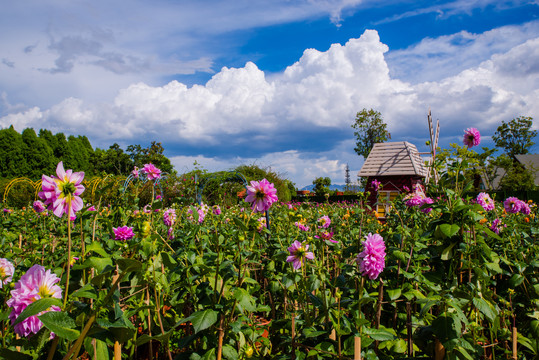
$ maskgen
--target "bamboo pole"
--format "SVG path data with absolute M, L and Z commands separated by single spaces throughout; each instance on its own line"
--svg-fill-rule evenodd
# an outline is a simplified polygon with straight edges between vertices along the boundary
M 411 306 L 410 302 L 406 302 L 407 320 L 407 325 L 406 323 L 407 329 L 408 349 L 408 355 L 409 357 L 413 357 L 413 350 L 412 325 Z
M 222 358 L 222 348 L 224 336 L 224 314 L 221 314 L 220 319 L 219 329 L 218 342 L 217 356 L 217 360 L 221 360 Z
M 435 341 L 435 355 L 434 360 L 443 360 L 445 356 L 445 349 L 442 343 L 437 339 Z
M 361 337 L 357 336 L 355 336 L 354 339 L 354 360 L 360 360 L 362 359 L 361 354 Z
M 515 326 L 513 326 L 512 331 L 512 359 L 517 359 L 517 327 Z

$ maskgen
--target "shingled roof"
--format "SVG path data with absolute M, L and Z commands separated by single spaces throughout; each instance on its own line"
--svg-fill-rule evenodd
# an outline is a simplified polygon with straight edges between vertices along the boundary
M 427 175 L 427 171 L 415 145 L 405 141 L 399 142 L 376 143 L 367 158 L 358 175 L 363 177 L 374 176 L 414 175 L 424 177 Z

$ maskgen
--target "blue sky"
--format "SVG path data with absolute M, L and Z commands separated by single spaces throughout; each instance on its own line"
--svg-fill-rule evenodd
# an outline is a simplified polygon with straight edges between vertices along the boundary
M 22 130 L 27 127 L 88 136 L 94 147 L 106 148 L 116 142 L 125 148 L 129 144 L 149 145 L 151 141 L 161 141 L 178 172 L 191 170 L 194 160 L 210 171 L 230 169 L 238 165 L 255 163 L 281 173 L 302 188 L 318 176 L 329 176 L 333 183 L 343 183 L 346 163 L 355 174 L 364 162 L 354 153 L 353 120 L 361 108 L 373 108 L 381 112 L 395 141 L 409 140 L 425 152 L 428 135 L 426 118 L 429 107 L 441 124 L 440 146 L 447 147 L 453 142 L 460 143 L 464 129 L 476 126 L 482 133 L 482 146 L 493 146 L 490 137 L 502 122 L 520 115 L 539 117 L 539 1 L 445 1 L 337 0 L 137 1 L 47 2 L 35 1 L 5 3 L 0 18 L 0 103 L 0 126 Z

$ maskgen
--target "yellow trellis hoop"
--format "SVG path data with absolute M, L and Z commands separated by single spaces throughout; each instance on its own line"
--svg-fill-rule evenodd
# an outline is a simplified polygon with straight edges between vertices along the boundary
M 30 184 L 34 189 L 34 200 L 36 200 L 38 195 L 38 193 L 41 188 L 41 180 L 34 181 L 28 178 L 24 177 L 19 177 L 21 178 L 16 178 L 10 181 L 6 187 L 4 191 L 3 198 L 3 203 L 6 204 L 6 201 L 8 197 L 10 191 L 13 187 L 16 184 L 20 182 L 26 182 Z

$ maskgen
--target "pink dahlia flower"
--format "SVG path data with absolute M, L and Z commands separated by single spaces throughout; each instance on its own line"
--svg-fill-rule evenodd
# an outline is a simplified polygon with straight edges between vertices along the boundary
M 502 224 L 500 219 L 496 218 L 497 219 L 494 219 L 490 228 L 494 233 L 499 234 L 500 232 L 506 225 Z
M 479 145 L 481 140 L 480 132 L 475 128 L 468 128 L 465 132 L 463 139 L 463 143 L 469 148 Z
M 317 238 L 329 241 L 333 243 L 338 243 L 338 241 L 333 239 L 332 237 L 333 237 L 334 232 L 326 231 L 322 231 L 319 235 L 315 235 L 315 238 Z
M 407 207 L 418 207 L 422 205 L 425 198 L 424 195 L 416 193 L 415 194 L 406 200 L 405 203 Z
M 330 226 L 331 222 L 330 218 L 326 215 L 325 215 L 321 217 L 317 220 L 317 224 L 318 223 L 320 228 L 324 228 L 326 229 Z
M 310 229 L 311 228 L 307 225 L 303 224 L 304 223 L 297 221 L 299 222 L 295 222 L 295 226 L 299 228 L 302 231 L 309 231 Z
M 28 305 L 40 299 L 49 297 L 61 299 L 62 295 L 62 289 L 56 284 L 61 280 L 51 270 L 47 270 L 42 266 L 38 265 L 34 265 L 25 273 L 15 285 L 14 290 L 10 291 L 12 296 L 6 303 L 12 310 L 9 317 L 13 325 L 17 318 Z M 37 316 L 49 311 L 60 311 L 61 309 L 57 306 L 52 306 L 51 308 L 37 315 L 31 316 L 14 326 L 15 332 L 21 336 L 26 337 L 33 333 L 37 333 L 43 325 Z
M 46 207 L 42 201 L 38 200 L 37 200 L 33 202 L 33 208 L 37 213 L 41 213 L 46 210 Z
M 360 267 L 360 271 L 363 276 L 368 276 L 372 280 L 376 279 L 385 267 L 385 244 L 383 238 L 378 234 L 374 234 L 369 233 L 366 237 L 366 239 L 363 243 L 364 249 L 361 253 L 359 253 L 356 260 Z
M 263 179 L 259 182 L 255 181 L 251 181 L 250 185 L 247 186 L 247 194 L 246 201 L 252 203 L 252 209 L 256 212 L 262 212 L 266 211 L 270 208 L 272 203 L 276 202 L 278 199 L 276 193 L 277 191 L 272 183 L 265 179 Z
M 164 211 L 163 216 L 163 221 L 165 225 L 169 227 L 173 226 L 176 220 L 177 216 L 175 210 L 176 209 L 168 209 Z
M 67 213 L 70 219 L 75 216 L 75 212 L 80 211 L 83 206 L 83 201 L 79 196 L 84 192 L 85 188 L 81 183 L 84 178 L 84 172 L 74 172 L 70 169 L 65 171 L 63 166 L 63 162 L 59 161 L 56 171 L 57 177 L 53 176 L 50 177 L 45 175 L 42 176 L 42 191 L 38 193 L 39 197 L 44 201 L 44 205 L 48 206 L 56 216 L 61 217 Z
M 522 214 L 529 215 L 531 211 L 529 205 L 524 201 L 518 200 L 520 201 L 519 205 L 520 209 L 519 210 Z
M 261 217 L 256 221 L 258 221 L 257 230 L 259 232 L 260 232 L 264 229 L 267 228 L 267 221 L 265 217 Z
M 296 240 L 292 244 L 288 249 L 290 256 L 287 257 L 287 262 L 292 262 L 292 267 L 296 270 L 300 269 L 303 264 L 305 263 L 306 259 L 310 260 L 314 260 L 314 255 L 312 252 L 308 252 L 309 246 L 308 244 L 303 245 L 303 244 Z
M 504 202 L 504 209 L 509 213 L 518 213 L 521 209 L 521 207 L 523 202 L 517 198 L 515 197 L 508 197 Z
M 136 166 L 135 166 L 131 173 L 134 178 L 137 179 L 139 178 L 139 168 Z
M 211 208 L 213 209 L 213 214 L 216 215 L 220 215 L 221 213 L 221 207 L 220 209 L 219 205 L 215 205 Z
M 476 202 L 482 206 L 485 211 L 490 211 L 494 210 L 495 207 L 494 202 L 488 193 L 480 192 L 476 198 Z
M 12 281 L 12 277 L 14 273 L 14 267 L 12 263 L 8 260 L 4 258 L 0 258 L 0 288 L 9 283 Z
M 433 204 L 434 202 L 433 198 L 427 197 L 426 198 L 425 197 L 421 203 L 421 211 L 426 214 L 430 213 L 432 210 L 432 208 L 430 207 L 423 207 L 423 205 L 428 204 Z
M 375 192 L 378 192 L 381 187 L 381 182 L 375 179 L 371 183 L 371 185 Z
M 161 176 L 161 170 L 151 163 L 147 164 L 145 164 L 141 171 L 145 173 L 148 179 L 151 180 L 159 179 Z
M 123 226 L 122 227 L 114 228 L 113 229 L 115 237 L 116 240 L 125 241 L 132 239 L 134 236 L 133 227 Z

